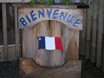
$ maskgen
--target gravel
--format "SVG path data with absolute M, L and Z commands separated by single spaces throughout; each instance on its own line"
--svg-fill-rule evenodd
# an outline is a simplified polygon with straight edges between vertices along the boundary
M 18 72 L 19 68 L 18 61 L 14 61 L 10 62 L 5 62 L 7 63 L 3 62 L 0 62 L 0 78 L 18 78 L 19 74 L 18 76 L 19 72 L 19 70 Z

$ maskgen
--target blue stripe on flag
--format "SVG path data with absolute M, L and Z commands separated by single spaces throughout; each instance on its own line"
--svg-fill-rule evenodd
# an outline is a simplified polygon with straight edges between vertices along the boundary
M 38 40 L 39 44 L 38 49 L 45 49 L 45 37 L 41 37 L 43 36 L 39 37 L 38 36 Z

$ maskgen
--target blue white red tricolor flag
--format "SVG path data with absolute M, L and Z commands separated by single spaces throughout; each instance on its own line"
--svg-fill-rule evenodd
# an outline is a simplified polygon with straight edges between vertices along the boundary
M 41 36 L 37 38 L 39 39 L 38 40 L 39 44 L 38 49 L 42 49 L 51 50 L 56 50 L 56 49 L 64 51 L 63 50 L 61 39 L 60 37 L 47 37 Z

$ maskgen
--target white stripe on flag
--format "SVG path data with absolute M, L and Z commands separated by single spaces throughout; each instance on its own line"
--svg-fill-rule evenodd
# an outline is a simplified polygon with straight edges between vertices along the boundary
M 45 37 L 45 46 L 47 50 L 55 50 L 55 38 L 53 37 Z

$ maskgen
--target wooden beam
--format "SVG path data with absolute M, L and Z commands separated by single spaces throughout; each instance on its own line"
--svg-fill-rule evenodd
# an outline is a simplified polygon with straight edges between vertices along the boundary
M 102 44 L 103 30 L 103 14 L 104 8 L 103 10 L 104 5 L 104 3 L 103 5 L 104 0 L 100 0 L 100 4 L 99 8 L 100 6 L 99 10 L 100 8 L 99 13 L 99 20 L 98 31 L 98 35 L 97 39 L 98 37 L 97 44 L 97 48 L 96 59 L 96 63 L 97 67 L 100 67 L 101 66 L 101 62 L 102 48 Z
M 86 59 L 89 59 L 90 57 L 90 49 L 91 37 L 91 33 L 90 35 L 91 31 L 91 7 L 87 10 L 88 19 L 87 17 L 87 27 L 86 40 Z M 91 0 L 88 0 L 88 4 L 91 6 Z
M 103 29 L 103 43 L 102 41 L 103 45 L 103 49 L 102 54 L 103 52 L 102 57 L 102 66 L 101 67 L 104 73 L 104 27 Z M 103 16 L 104 18 L 104 15 Z
M 93 21 L 92 32 L 92 36 L 91 49 L 91 62 L 94 63 L 95 61 L 96 55 L 95 57 L 96 49 L 96 42 L 97 30 L 97 26 L 98 20 L 97 22 L 98 16 L 98 9 L 97 11 L 98 7 L 98 0 L 96 0 L 94 1 L 93 14 Z
M 76 9 L 77 7 L 77 5 L 35 5 L 33 4 L 32 6 L 32 3 L 30 7 L 30 4 L 13 4 L 14 7 L 25 8 L 44 8 L 42 7 L 47 8 L 55 8 L 68 9 Z
M 86 43 L 86 35 L 87 23 L 87 9 L 84 9 L 83 18 L 83 31 L 80 31 L 80 55 L 85 55 L 86 53 L 85 54 L 86 49 L 86 45 L 85 47 Z M 87 3 L 87 0 L 83 0 L 84 3 Z
M 16 48 L 15 55 L 16 53 L 16 58 L 18 58 L 20 54 L 19 43 L 19 31 L 18 24 L 17 20 L 18 22 L 17 11 L 17 7 L 14 8 L 15 14 L 15 38 L 16 44 Z
M 7 24 L 6 11 L 6 4 L 4 3 L 2 3 L 2 14 L 3 26 L 3 39 L 4 43 L 3 41 L 4 49 L 3 53 L 4 51 L 4 60 L 7 61 L 8 59 L 7 44 Z
M 0 0 L 0 3 L 21 3 L 19 2 L 23 3 L 27 3 L 31 1 L 32 0 Z

